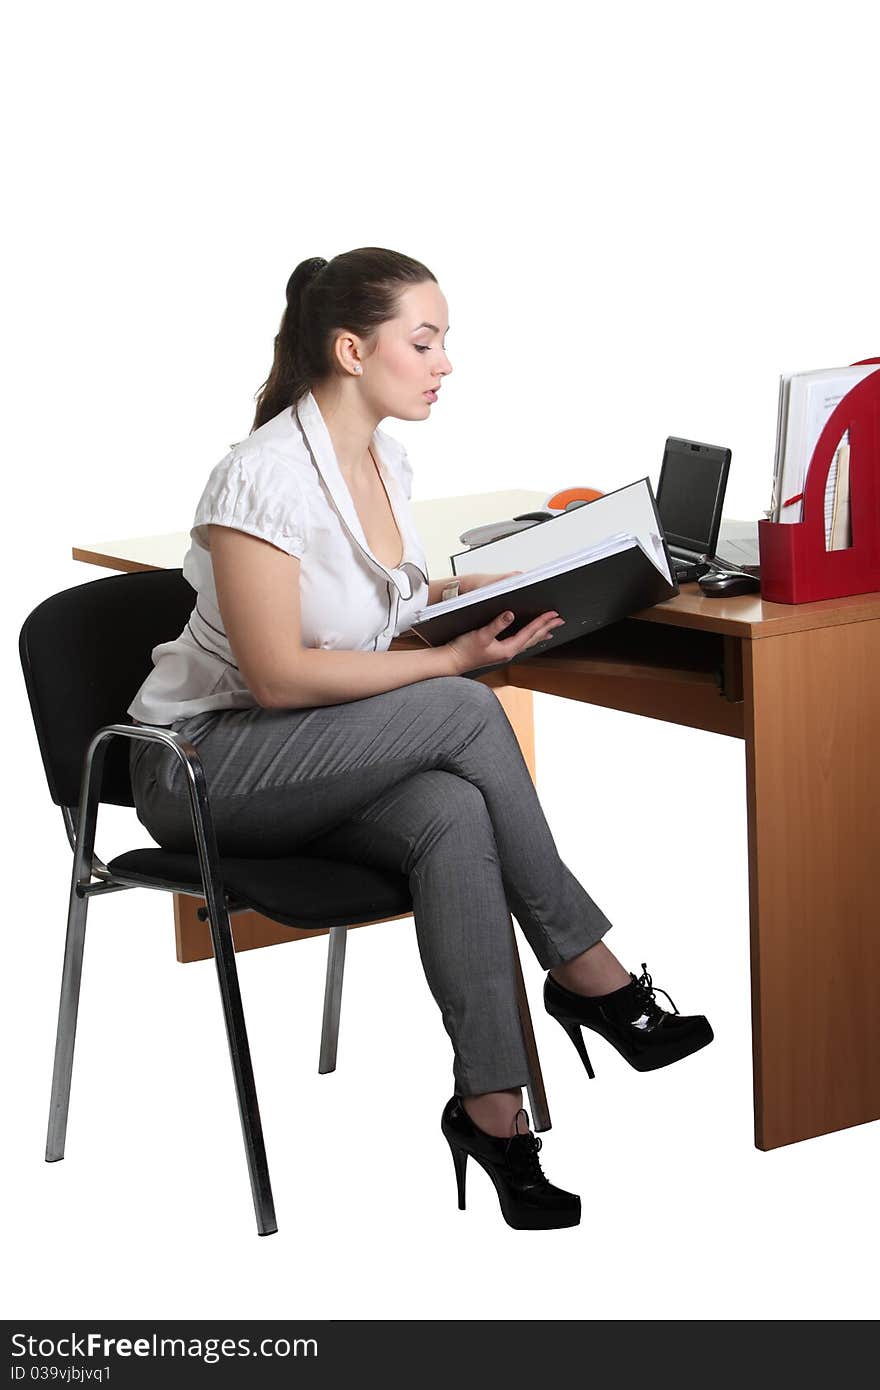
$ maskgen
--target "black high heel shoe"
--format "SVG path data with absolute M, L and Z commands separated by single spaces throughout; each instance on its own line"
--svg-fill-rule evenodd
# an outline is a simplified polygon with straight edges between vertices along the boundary
M 705 1047 L 713 1040 L 714 1034 L 705 1016 L 681 1016 L 667 992 L 660 990 L 672 1005 L 674 1013 L 670 1014 L 657 1003 L 651 977 L 643 963 L 643 975 L 637 979 L 631 972 L 631 983 L 609 994 L 601 996 L 583 996 L 569 991 L 548 974 L 544 986 L 544 1002 L 547 1012 L 558 1021 L 572 1041 L 591 1079 L 594 1074 L 580 1029 L 589 1028 L 606 1038 L 635 1070 L 645 1072 L 666 1066 Z
M 516 1229 L 554 1229 L 574 1226 L 580 1223 L 581 1209 L 580 1197 L 552 1185 L 543 1173 L 538 1156 L 543 1141 L 531 1132 L 518 1132 L 509 1138 L 492 1136 L 481 1130 L 471 1119 L 458 1096 L 453 1096 L 445 1106 L 441 1119 L 441 1128 L 452 1152 L 458 1188 L 458 1208 L 465 1210 L 465 1187 L 467 1159 L 471 1155 L 489 1175 L 495 1186 L 503 1216 L 508 1225 Z M 529 1118 L 523 1108 L 515 1116 L 515 1125 L 522 1114 Z

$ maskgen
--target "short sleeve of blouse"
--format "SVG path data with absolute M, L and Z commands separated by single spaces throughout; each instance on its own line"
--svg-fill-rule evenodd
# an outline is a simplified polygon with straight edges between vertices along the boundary
M 206 527 L 212 524 L 226 526 L 264 539 L 291 556 L 301 558 L 306 549 L 307 533 L 304 499 L 294 473 L 284 462 L 263 451 L 237 452 L 233 450 L 213 469 L 196 509 L 191 535 L 203 548 L 208 548 Z

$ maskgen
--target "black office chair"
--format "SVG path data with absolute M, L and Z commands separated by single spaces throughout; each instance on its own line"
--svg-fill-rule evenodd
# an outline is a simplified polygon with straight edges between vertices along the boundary
M 74 854 L 46 1152 L 47 1162 L 62 1160 L 64 1152 L 87 910 L 91 896 L 140 886 L 204 898 L 217 971 L 259 1233 L 264 1236 L 278 1230 L 235 962 L 229 914 L 252 909 L 289 927 L 330 931 L 319 1072 L 335 1068 L 347 927 L 411 913 L 413 907 L 407 877 L 360 864 L 309 857 L 250 859 L 219 857 L 203 768 L 196 748 L 171 729 L 127 724 L 127 706 L 150 670 L 152 648 L 179 635 L 191 613 L 195 596 L 179 569 L 126 574 L 93 581 L 52 596 L 30 613 L 20 632 L 20 656 L 51 797 L 60 808 Z M 98 802 L 133 807 L 128 761 L 130 739 L 160 742 L 172 749 L 185 768 L 197 854 L 172 853 L 156 847 L 127 851 L 105 864 L 94 853 Z M 520 1015 L 531 1068 L 529 1091 L 536 1131 L 550 1126 L 526 997 L 520 976 Z

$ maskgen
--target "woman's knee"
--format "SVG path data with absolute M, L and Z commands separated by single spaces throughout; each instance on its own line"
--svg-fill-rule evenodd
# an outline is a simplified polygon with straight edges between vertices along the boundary
M 414 819 L 416 844 L 419 852 L 435 847 L 442 841 L 467 848 L 484 849 L 488 845 L 494 846 L 494 832 L 485 799 L 478 787 L 454 773 L 436 769 L 419 774 L 419 800 Z
M 479 724 L 485 723 L 487 719 L 494 717 L 501 708 L 496 695 L 489 686 L 465 676 L 447 676 L 430 679 L 410 688 L 419 692 L 431 709 L 445 708 L 457 719 L 474 721 Z
M 448 678 L 454 681 L 460 698 L 478 707 L 489 708 L 497 705 L 497 699 L 492 688 L 481 681 L 464 676 Z

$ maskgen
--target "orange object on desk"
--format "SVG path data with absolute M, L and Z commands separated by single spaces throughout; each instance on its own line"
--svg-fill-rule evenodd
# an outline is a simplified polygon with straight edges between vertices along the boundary
M 579 501 L 590 502 L 600 497 L 604 494 L 599 490 L 587 487 L 572 487 L 553 494 L 547 501 L 547 507 L 553 509 L 564 510 L 567 505 L 573 501 Z

